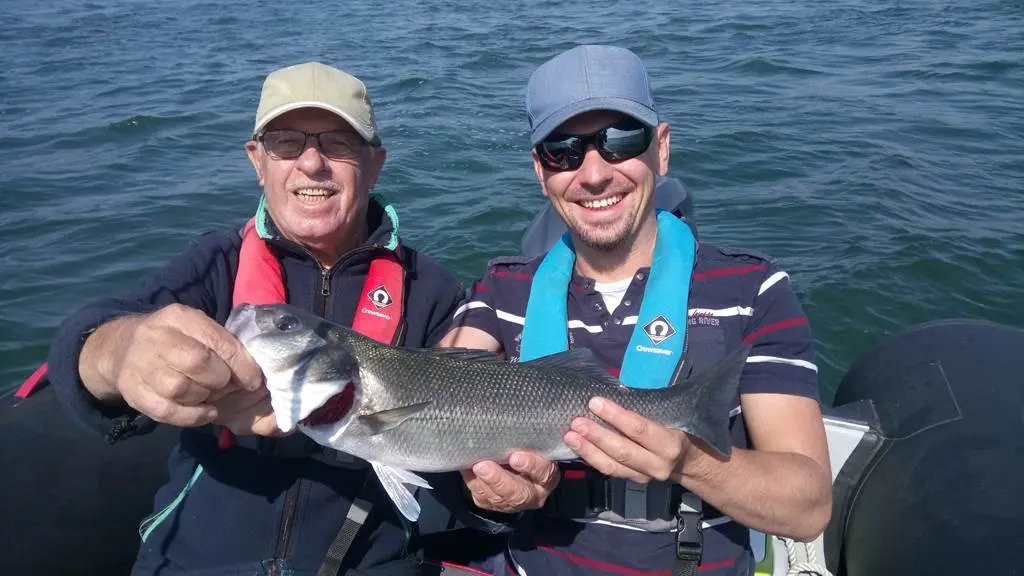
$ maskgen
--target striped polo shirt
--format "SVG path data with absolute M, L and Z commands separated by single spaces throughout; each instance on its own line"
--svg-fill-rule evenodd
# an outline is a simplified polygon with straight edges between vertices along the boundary
M 788 274 L 768 257 L 744 250 L 716 246 L 702 242 L 698 246 L 689 291 L 684 360 L 698 374 L 743 345 L 752 345 L 737 393 L 784 393 L 819 399 L 817 374 L 809 322 L 790 285 Z M 530 576 L 577 574 L 583 575 L 670 576 L 674 556 L 675 534 L 651 533 L 598 523 L 587 524 L 535 515 L 533 521 L 510 537 L 512 559 Z M 509 360 L 518 362 L 524 319 L 534 274 L 542 258 L 504 257 L 491 260 L 486 275 L 472 286 L 468 299 L 455 313 L 454 325 L 479 328 L 499 340 Z M 589 348 L 607 371 L 617 376 L 635 326 L 650 268 L 638 269 L 618 306 L 610 313 L 591 279 L 574 274 L 568 293 L 567 324 L 570 348 Z M 748 531 L 705 504 L 704 551 L 699 573 L 714 576 L 752 574 L 753 562 Z M 730 428 L 735 447 L 750 447 L 736 395 Z

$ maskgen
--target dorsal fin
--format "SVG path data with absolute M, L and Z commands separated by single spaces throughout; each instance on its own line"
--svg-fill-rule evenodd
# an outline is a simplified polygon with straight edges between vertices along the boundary
M 489 350 L 461 348 L 454 347 L 452 348 L 445 348 L 423 349 L 422 352 L 428 354 L 447 357 L 456 360 L 484 362 L 506 362 L 501 356 Z
M 542 357 L 523 363 L 523 365 L 538 368 L 545 368 L 571 371 L 580 375 L 611 386 L 622 386 L 618 379 L 607 373 L 600 365 L 597 359 L 591 350 L 586 348 L 578 348 Z

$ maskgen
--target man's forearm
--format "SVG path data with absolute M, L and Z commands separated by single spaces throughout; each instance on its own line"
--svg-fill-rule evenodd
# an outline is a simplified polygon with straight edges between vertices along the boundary
M 734 449 L 729 460 L 721 461 L 694 447 L 695 456 L 684 470 L 682 481 L 684 486 L 734 520 L 747 527 L 767 533 L 803 541 L 812 540 L 822 532 L 831 515 L 831 479 L 814 460 L 802 454 Z
M 117 404 L 123 402 L 116 385 L 116 379 L 124 359 L 124 353 L 142 316 L 128 316 L 109 321 L 97 328 L 85 341 L 79 358 L 78 371 L 84 386 L 94 398 L 105 404 Z

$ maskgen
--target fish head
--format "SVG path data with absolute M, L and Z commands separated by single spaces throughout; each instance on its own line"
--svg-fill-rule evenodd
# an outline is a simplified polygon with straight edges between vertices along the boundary
M 264 374 L 278 428 L 287 433 L 299 426 L 345 425 L 360 404 L 359 383 L 359 368 L 356 356 L 339 328 L 312 314 L 287 304 L 272 304 L 264 305 L 242 304 L 233 309 L 225 325 L 226 329 L 235 335 L 261 368 Z

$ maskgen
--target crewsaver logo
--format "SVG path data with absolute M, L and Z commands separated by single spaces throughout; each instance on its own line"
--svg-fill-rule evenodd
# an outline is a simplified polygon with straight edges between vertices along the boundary
M 378 309 L 382 309 L 388 307 L 393 304 L 393 300 L 390 294 L 384 285 L 381 285 L 367 293 L 367 296 L 373 305 Z
M 643 330 L 655 345 L 659 345 L 676 333 L 675 329 L 667 320 L 664 316 L 659 314 L 659 315 L 643 326 Z

